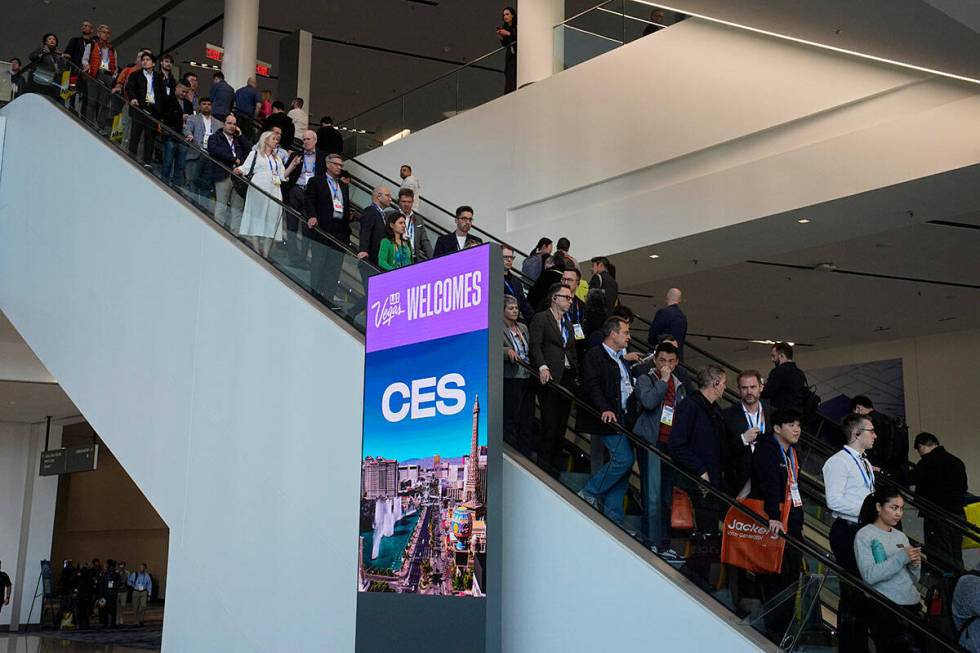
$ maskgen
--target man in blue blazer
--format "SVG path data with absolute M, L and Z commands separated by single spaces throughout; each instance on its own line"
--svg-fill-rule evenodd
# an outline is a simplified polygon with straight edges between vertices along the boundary
M 243 206 L 243 198 L 235 191 L 233 175 L 230 170 L 240 166 L 244 161 L 249 151 L 249 145 L 242 136 L 235 115 L 229 115 L 225 117 L 222 130 L 211 135 L 208 141 L 208 152 L 211 157 L 224 166 L 211 165 L 211 177 L 215 190 L 215 202 L 214 215 L 215 221 L 237 234 L 237 225 L 233 224 L 236 217 L 240 219 Z

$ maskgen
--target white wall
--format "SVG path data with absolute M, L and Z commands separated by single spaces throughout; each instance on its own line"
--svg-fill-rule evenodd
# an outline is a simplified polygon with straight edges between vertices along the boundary
M 0 308 L 94 427 L 170 527 L 171 538 L 164 650 L 306 651 L 353 650 L 356 564 L 363 347 L 361 343 L 107 146 L 38 97 L 24 97 L 2 109 L 7 121 L 0 198 Z M 92 211 L 69 211 L 80 201 Z
M 41 425 L 0 422 L 0 560 L 3 569 L 11 578 L 13 585 L 10 606 L 4 606 L 0 614 L 0 627 L 8 626 L 14 628 L 19 624 L 27 623 L 29 614 L 31 623 L 39 623 L 41 603 L 39 598 L 31 615 L 31 607 L 40 570 L 40 560 L 50 559 L 58 481 L 57 477 L 38 477 L 40 454 L 43 449 L 45 428 Z M 50 445 L 53 449 L 60 446 L 61 424 L 52 424 Z
M 478 225 L 528 251 L 541 235 L 571 237 L 576 258 L 621 252 L 972 164 L 980 158 L 980 98 L 975 87 L 691 19 L 426 129 L 363 156 L 365 163 L 396 179 L 399 164 L 409 162 L 423 183 L 423 194 L 451 210 L 458 204 L 473 204 Z
M 643 650 L 683 651 L 722 650 L 727 652 L 758 651 L 758 647 L 660 573 L 586 516 L 579 505 L 573 506 L 506 456 L 503 481 L 504 494 L 503 569 L 503 649 L 505 653 L 539 653 L 546 650 L 573 653 Z
M 977 401 L 976 370 L 980 369 L 980 329 L 835 348 L 796 348 L 795 357 L 800 369 L 806 370 L 898 358 L 902 359 L 906 413 L 911 438 L 923 430 L 935 434 L 949 451 L 962 459 L 966 465 L 972 491 L 980 488 L 980 445 L 977 438 L 977 426 L 980 421 L 980 405 Z M 762 356 L 732 361 L 740 369 L 754 368 L 765 371 L 771 368 L 767 352 Z M 910 458 L 917 459 L 910 442 Z
M 40 362 L 28 346 L 22 343 L 0 342 L 0 380 L 11 381 L 46 383 L 54 383 L 55 380 L 50 373 Z

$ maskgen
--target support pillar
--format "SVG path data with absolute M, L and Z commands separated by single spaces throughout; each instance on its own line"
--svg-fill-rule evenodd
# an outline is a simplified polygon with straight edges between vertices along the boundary
M 255 75 L 259 13 L 259 0 L 225 0 L 224 6 L 223 33 L 222 45 L 224 52 L 221 68 L 227 82 L 235 89 L 245 85 L 248 78 Z
M 564 21 L 564 0 L 523 0 L 519 3 L 518 12 L 517 75 L 518 87 L 541 80 L 554 74 L 554 26 Z
M 312 115 L 313 109 L 310 96 L 312 68 L 312 34 L 304 30 L 298 30 L 282 38 L 279 47 L 279 63 L 277 97 L 287 104 L 294 98 L 299 97 L 304 99 L 305 104 L 304 110 Z M 310 124 L 317 124 L 314 118 Z M 324 113 L 321 106 L 319 113 Z

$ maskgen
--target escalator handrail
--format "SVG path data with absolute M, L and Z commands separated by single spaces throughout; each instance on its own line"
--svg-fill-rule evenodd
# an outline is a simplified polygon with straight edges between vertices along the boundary
M 917 630 L 953 651 L 960 651 L 959 647 L 940 633 L 934 633 L 915 621 L 910 619 L 885 597 L 859 577 L 854 575 L 842 567 L 821 548 L 807 540 L 798 539 L 786 533 L 778 533 L 779 537 L 785 540 L 788 545 L 805 554 L 817 559 L 840 578 L 858 589 Z M 662 452 L 644 438 L 618 423 L 614 422 L 608 424 L 631 442 L 635 446 L 658 458 L 662 464 L 666 464 L 670 469 L 698 487 L 701 492 L 712 495 L 728 508 L 734 507 L 761 525 L 768 525 L 768 518 L 761 515 L 748 508 L 698 476 L 678 466 L 669 455 Z M 577 412 L 584 411 L 597 418 L 601 418 L 601 413 L 578 397 L 571 391 L 550 379 L 546 386 L 552 391 L 561 395 L 575 406 Z M 527 370 L 531 375 L 531 379 L 537 379 L 538 372 L 533 366 L 518 359 L 515 363 Z
M 197 150 L 200 156 L 208 161 L 210 165 L 218 167 L 235 176 L 238 180 L 261 193 L 268 198 L 279 204 L 283 211 L 305 222 L 304 216 L 284 202 L 281 198 L 277 198 L 252 183 L 242 175 L 236 175 L 231 168 L 216 160 L 205 150 L 193 142 L 186 141 L 184 135 L 175 131 L 151 114 L 138 107 L 130 105 L 121 94 L 115 93 L 104 83 L 90 76 L 76 66 L 69 60 L 65 60 L 64 65 L 68 66 L 76 74 L 85 79 L 86 85 L 98 85 L 110 96 L 118 97 L 130 112 L 138 111 L 144 119 L 158 127 L 163 135 L 172 138 L 185 146 Z M 313 228 L 321 236 L 331 243 L 331 246 L 356 256 L 356 252 L 348 245 L 338 240 L 331 234 L 322 230 L 318 226 Z M 35 83 L 31 82 L 18 89 L 18 96 L 30 93 L 34 94 Z M 69 110 L 46 94 L 36 93 L 42 97 L 47 97 L 57 106 L 67 111 Z M 365 259 L 361 262 L 373 270 L 380 272 L 378 268 Z M 26 73 L 39 62 L 33 62 L 22 69 L 21 74 Z

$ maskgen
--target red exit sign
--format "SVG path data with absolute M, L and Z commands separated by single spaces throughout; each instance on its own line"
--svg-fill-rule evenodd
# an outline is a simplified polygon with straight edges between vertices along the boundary
M 206 58 L 213 61 L 220 62 L 223 60 L 223 55 L 224 51 L 222 47 L 210 43 L 206 43 Z M 270 76 L 271 70 L 271 64 L 257 60 L 255 71 L 258 76 L 266 77 Z

